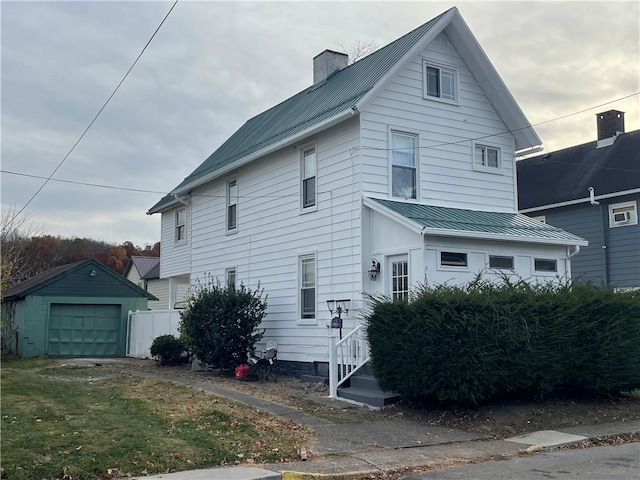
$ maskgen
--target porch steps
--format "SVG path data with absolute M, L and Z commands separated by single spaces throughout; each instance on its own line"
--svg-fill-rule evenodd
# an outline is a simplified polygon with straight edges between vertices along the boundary
M 342 386 L 337 389 L 337 393 L 338 397 L 347 399 L 366 404 L 376 408 L 382 408 L 399 400 L 400 396 L 392 392 L 385 392 L 380 389 L 369 367 L 365 366 L 360 372 L 356 372 L 347 382 L 349 386 Z

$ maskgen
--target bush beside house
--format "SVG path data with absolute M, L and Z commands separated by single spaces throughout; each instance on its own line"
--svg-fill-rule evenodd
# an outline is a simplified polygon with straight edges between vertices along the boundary
M 465 286 L 421 287 L 409 302 L 392 302 L 383 297 L 375 298 L 367 322 L 373 368 L 381 388 L 398 393 L 406 398 L 443 402 L 477 403 L 514 395 L 544 396 L 560 393 L 595 395 L 610 395 L 640 387 L 640 292 L 615 292 L 611 288 L 579 283 L 532 285 L 525 282 L 494 284 L 479 278 Z
M 180 332 L 186 340 L 189 349 L 199 361 L 215 368 L 230 370 L 247 361 L 247 352 L 254 350 L 254 346 L 263 336 L 258 327 L 266 315 L 267 302 L 260 288 L 253 290 L 242 285 L 236 288 L 230 287 L 221 287 L 210 280 L 207 284 L 199 285 L 188 301 L 188 306 L 181 316 Z

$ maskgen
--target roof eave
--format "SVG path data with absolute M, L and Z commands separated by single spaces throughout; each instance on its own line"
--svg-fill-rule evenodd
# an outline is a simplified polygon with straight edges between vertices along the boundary
M 513 235 L 495 234 L 483 232 L 477 232 L 456 230 L 425 228 L 423 233 L 426 235 L 454 237 L 504 241 L 526 243 L 531 243 L 551 245 L 572 246 L 587 246 L 589 241 L 578 239 L 555 239 L 544 237 L 520 236 Z

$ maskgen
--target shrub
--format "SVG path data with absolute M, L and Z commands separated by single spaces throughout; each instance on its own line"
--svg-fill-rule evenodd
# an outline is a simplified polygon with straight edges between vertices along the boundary
M 216 368 L 225 369 L 232 369 L 241 364 L 246 363 L 248 352 L 254 350 L 255 343 L 262 339 L 262 332 L 258 328 L 266 314 L 267 303 L 260 288 L 252 290 L 241 284 L 239 288 L 231 288 L 221 287 L 209 278 L 207 283 L 198 285 L 188 301 L 188 307 L 181 315 L 180 331 L 186 338 L 191 351 L 199 360 Z
M 155 358 L 159 360 L 162 365 L 174 365 L 184 363 L 187 357 L 187 351 L 184 342 L 172 335 L 163 335 L 154 339 L 150 351 L 151 355 Z
M 640 387 L 640 294 L 636 292 L 617 293 L 610 288 L 578 283 L 531 285 L 523 281 L 512 283 L 505 279 L 501 285 L 478 279 L 465 286 L 421 287 L 409 302 L 392 302 L 384 297 L 373 298 L 372 308 L 366 320 L 374 373 L 382 389 L 395 391 L 407 398 L 444 402 L 475 403 L 514 395 L 543 396 L 558 393 L 610 395 Z

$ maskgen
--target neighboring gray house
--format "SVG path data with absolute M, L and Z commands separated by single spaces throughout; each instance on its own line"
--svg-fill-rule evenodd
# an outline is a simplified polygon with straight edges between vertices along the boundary
M 587 241 L 555 227 L 543 225 L 517 212 L 515 156 L 539 151 L 541 141 L 455 7 L 349 66 L 347 55 L 326 50 L 314 58 L 313 85 L 249 120 L 187 177 L 147 212 L 161 215 L 161 278 L 195 283 L 210 275 L 227 284 L 260 285 L 268 296 L 268 312 L 263 324 L 266 340 L 278 340 L 278 364 L 304 372 L 321 370 L 338 350 L 331 345 L 339 334 L 330 328 L 338 306 L 344 308 L 343 346 L 350 347 L 349 359 L 368 351 L 353 339 L 361 332 L 361 314 L 367 307 L 367 292 L 404 300 L 415 285 L 463 284 L 482 272 L 491 280 L 507 275 L 535 282 L 553 280 L 571 274 L 571 254 Z M 287 62 L 286 56 L 274 59 L 274 69 Z
M 189 287 L 188 283 L 182 282 L 174 284 L 172 292 L 169 279 L 160 279 L 160 257 L 138 256 L 132 256 L 125 270 L 124 275 L 127 279 L 155 296 L 159 300 L 153 301 L 149 300 L 148 308 L 152 310 L 181 308 L 185 302 Z
M 589 244 L 572 258 L 572 275 L 574 279 L 585 279 L 619 288 L 640 287 L 640 226 L 638 222 L 638 205 L 640 198 L 640 130 L 625 133 L 624 113 L 616 110 L 596 114 L 598 139 L 588 143 L 517 161 L 518 195 L 520 212 L 549 224 L 571 232 L 588 240 Z

